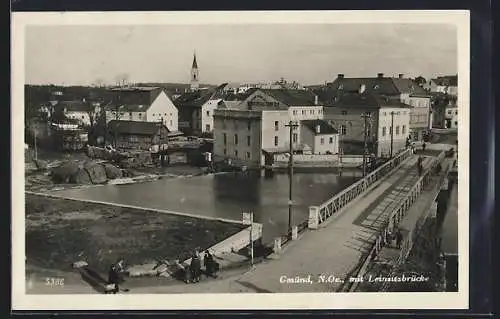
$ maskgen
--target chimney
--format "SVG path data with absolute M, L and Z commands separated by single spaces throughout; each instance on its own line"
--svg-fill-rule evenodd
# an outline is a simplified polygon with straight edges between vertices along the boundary
M 315 95 L 314 105 L 318 105 L 318 95 Z
M 361 94 L 365 92 L 366 87 L 365 84 L 361 84 L 359 89 L 359 93 Z
M 316 125 L 316 133 L 319 134 L 320 132 L 320 125 L 318 125 L 320 124 Z
M 404 74 L 399 74 L 398 77 L 399 78 L 401 79 L 404 78 Z
M 338 74 L 337 78 L 339 79 L 343 79 L 344 78 L 344 74 Z
M 377 76 L 377 78 L 383 78 L 384 77 L 384 73 L 378 73 Z

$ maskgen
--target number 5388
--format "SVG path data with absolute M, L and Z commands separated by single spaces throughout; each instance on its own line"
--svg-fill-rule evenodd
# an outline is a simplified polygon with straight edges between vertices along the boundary
M 64 284 L 64 278 L 58 278 L 50 277 L 46 277 L 45 280 L 45 284 L 48 286 L 63 286 Z

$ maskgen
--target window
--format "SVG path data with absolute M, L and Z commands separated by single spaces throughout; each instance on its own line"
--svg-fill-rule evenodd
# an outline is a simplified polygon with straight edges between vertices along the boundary
M 396 135 L 399 135 L 400 129 L 400 127 L 398 126 L 396 126 Z
M 306 111 L 304 110 L 302 110 L 302 115 L 305 115 L 306 113 Z
M 237 145 L 238 145 L 238 136 L 236 133 L 234 136 L 234 144 Z
M 293 143 L 297 143 L 298 138 L 298 134 L 297 133 L 293 133 L 292 138 Z
M 322 138 L 324 137 L 320 138 L 320 144 L 323 145 L 324 145 L 324 138 Z
M 174 125 L 173 124 L 173 121 L 171 119 L 170 121 L 170 126 Z
M 393 134 L 393 129 L 391 125 L 389 128 L 389 134 Z
M 210 111 L 206 111 L 206 116 L 210 116 Z
M 251 136 L 247 136 L 247 145 L 250 146 L 251 146 Z
M 457 121 L 454 122 L 455 126 L 459 126 L 458 125 Z
M 206 131 L 208 131 L 208 133 L 211 129 L 210 124 L 206 124 Z M 172 122 L 171 120 L 170 122 Z
M 250 159 L 251 155 L 250 156 L 250 152 L 246 152 L 246 158 L 249 159 Z
M 279 122 L 277 121 L 274 122 L 275 130 L 276 131 L 280 130 L 279 129 Z
M 310 112 L 308 112 L 312 115 L 313 114 L 313 110 L 310 110 Z
M 227 134 L 225 133 L 223 133 L 223 144 L 226 145 L 227 143 Z
M 402 133 L 403 135 L 406 134 L 406 127 L 404 124 L 402 127 Z
M 142 117 L 142 113 L 138 113 L 138 117 L 141 118 Z
M 458 111 L 455 111 L 455 115 L 458 115 Z
M 84 119 L 85 118 L 82 114 L 82 119 Z
M 274 145 L 277 146 L 278 146 L 278 136 L 275 136 L 274 139 Z
M 315 112 L 313 109 L 311 112 L 314 116 Z
M 341 127 L 341 135 L 346 135 L 347 131 L 347 129 L 345 125 L 341 125 L 340 129 Z
M 386 127 L 382 127 L 382 136 L 385 136 L 386 134 Z
M 296 115 L 297 111 L 295 110 L 293 110 L 293 115 Z
M 449 115 L 451 115 L 452 111 L 450 110 L 448 110 L 447 113 Z
M 333 137 L 329 137 L 329 144 L 333 144 Z
M 234 151 L 235 157 L 238 157 L 238 151 L 236 150 Z

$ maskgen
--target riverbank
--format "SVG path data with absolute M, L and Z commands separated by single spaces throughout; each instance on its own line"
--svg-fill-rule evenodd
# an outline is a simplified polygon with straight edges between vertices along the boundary
M 161 261 L 185 260 L 195 248 L 205 249 L 243 230 L 247 226 L 234 223 L 183 216 L 157 213 L 149 210 L 142 210 L 70 200 L 49 198 L 26 193 L 26 244 L 27 278 L 37 273 L 43 274 L 45 269 L 61 272 L 72 272 L 72 263 L 82 260 L 98 272 L 106 274 L 108 266 L 119 258 L 123 258 L 128 266 L 139 265 Z

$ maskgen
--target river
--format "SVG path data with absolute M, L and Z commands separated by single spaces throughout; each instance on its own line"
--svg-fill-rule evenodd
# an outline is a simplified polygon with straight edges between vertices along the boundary
M 237 220 L 241 220 L 243 211 L 254 212 L 254 220 L 263 224 L 263 243 L 270 243 L 274 237 L 285 234 L 288 223 L 288 203 L 289 179 L 287 174 L 274 173 L 269 176 L 262 176 L 258 173 L 223 173 L 223 174 L 176 178 L 171 178 L 142 183 L 121 185 L 108 185 L 96 187 L 77 189 L 69 189 L 56 192 L 57 194 L 74 198 L 103 201 L 112 203 L 139 206 L 146 208 L 161 209 L 206 216 Z M 293 223 L 297 224 L 308 218 L 308 206 L 317 205 L 328 199 L 360 178 L 360 172 L 343 172 L 341 176 L 337 173 L 329 172 L 327 173 L 296 173 L 293 177 Z

